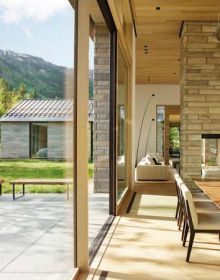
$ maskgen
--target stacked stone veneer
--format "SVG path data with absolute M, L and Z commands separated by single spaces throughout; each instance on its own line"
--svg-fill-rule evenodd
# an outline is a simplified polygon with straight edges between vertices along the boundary
M 93 141 L 94 168 L 94 192 L 109 192 L 109 110 L 110 88 L 110 39 L 109 32 L 105 26 L 101 25 L 95 25 L 95 50 L 94 54 L 95 58 L 94 65 L 94 111 Z
M 185 182 L 191 187 L 194 187 L 192 177 L 201 176 L 201 134 L 208 133 L 220 133 L 220 43 L 215 37 L 217 23 L 213 22 L 185 22 L 184 24 L 181 42 L 181 117 L 181 174 Z
M 29 158 L 29 123 L 25 122 L 2 122 L 1 125 L 1 144 L 0 157 L 3 158 Z

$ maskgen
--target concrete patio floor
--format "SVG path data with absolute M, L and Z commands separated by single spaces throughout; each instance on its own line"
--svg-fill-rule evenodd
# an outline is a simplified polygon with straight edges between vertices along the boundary
M 73 271 L 73 227 L 72 204 L 71 199 L 67 201 L 64 194 L 26 194 L 26 196 L 13 201 L 11 195 L 3 195 L 0 199 L 0 280 L 10 280 L 14 279 L 19 280 L 62 280 L 69 279 Z M 106 220 L 108 216 L 108 194 L 94 194 L 90 193 L 89 206 L 89 243 L 91 244 Z

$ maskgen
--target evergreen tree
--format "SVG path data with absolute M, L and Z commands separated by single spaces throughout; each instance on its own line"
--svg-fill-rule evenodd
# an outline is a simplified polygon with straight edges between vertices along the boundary
M 36 90 L 32 92 L 29 93 L 24 83 L 21 83 L 16 91 L 16 89 L 12 90 L 5 78 L 0 78 L 0 117 L 6 113 L 8 111 L 17 103 L 22 100 L 26 98 L 34 98 L 34 97 L 36 94 Z
M 10 109 L 13 97 L 12 95 L 13 95 L 11 90 L 7 82 L 4 78 L 0 78 L 0 115 L 3 115 L 6 111 Z
M 27 93 L 27 89 L 25 85 L 23 84 L 25 83 L 21 83 L 19 86 L 18 90 L 17 91 L 17 95 L 20 100 L 25 98 L 25 97 Z

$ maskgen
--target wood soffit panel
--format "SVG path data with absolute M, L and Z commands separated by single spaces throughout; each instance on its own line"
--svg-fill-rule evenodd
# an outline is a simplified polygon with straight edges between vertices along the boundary
M 90 0 L 89 5 L 89 12 L 91 17 L 93 21 L 93 22 L 98 23 L 102 23 L 104 24 L 105 22 L 102 14 L 98 5 L 97 0 Z
M 220 0 L 137 0 L 132 0 L 132 6 L 133 8 L 137 31 L 136 58 L 136 82 L 139 84 L 154 83 L 179 84 L 180 64 L 180 41 L 179 34 L 182 22 L 183 21 L 217 21 L 218 15 L 220 12 Z

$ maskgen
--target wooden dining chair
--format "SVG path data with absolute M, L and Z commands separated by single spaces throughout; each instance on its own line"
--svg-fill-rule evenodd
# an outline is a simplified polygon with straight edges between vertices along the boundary
M 218 207 L 214 205 L 208 196 L 202 192 L 193 192 L 191 191 L 193 199 L 196 205 L 197 211 L 200 212 L 216 212 L 220 211 Z M 177 223 L 179 230 L 181 229 L 182 225 L 184 222 L 184 199 L 182 194 L 181 187 L 183 185 L 185 185 L 181 178 L 182 177 L 178 177 L 177 176 L 176 181 L 177 202 L 175 218 L 177 219 Z
M 186 220 L 185 218 L 186 225 L 185 234 L 183 240 L 183 246 L 185 246 L 186 241 L 188 233 L 190 231 L 190 235 L 188 247 L 186 259 L 187 262 L 189 262 L 190 257 L 193 244 L 195 235 L 197 233 L 220 233 L 220 213 L 218 212 L 208 212 L 198 213 L 196 210 L 195 201 L 194 203 L 192 195 L 188 188 L 184 185 L 182 185 L 182 191 L 184 199 L 185 205 Z
M 194 201 L 196 205 L 197 212 L 220 212 L 220 210 L 211 200 L 206 194 L 201 191 L 203 190 L 190 190 Z M 182 195 L 181 186 L 185 184 L 184 183 L 182 179 L 179 174 L 175 177 L 176 184 L 177 200 L 176 212 L 175 217 L 177 219 L 177 223 L 179 230 L 180 230 L 184 221 L 184 199 Z

